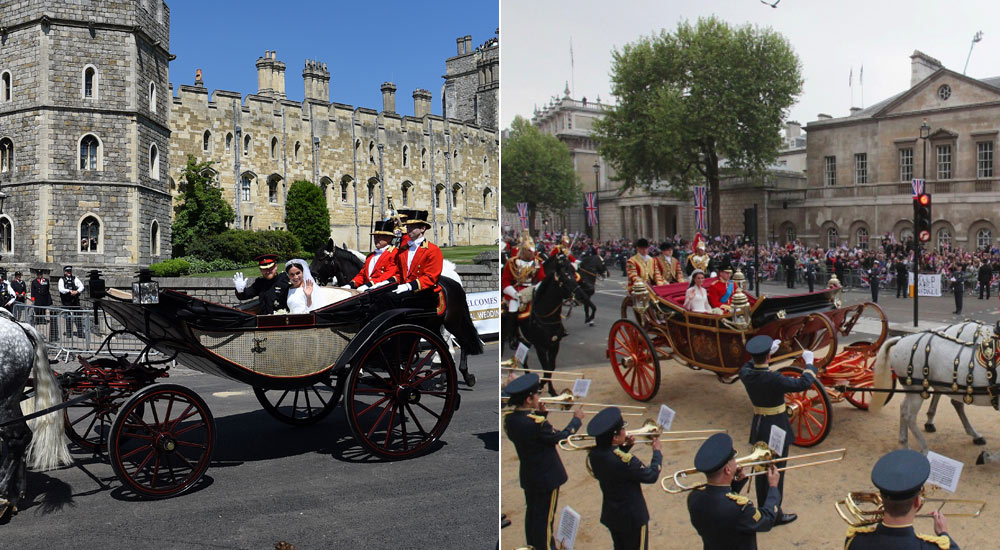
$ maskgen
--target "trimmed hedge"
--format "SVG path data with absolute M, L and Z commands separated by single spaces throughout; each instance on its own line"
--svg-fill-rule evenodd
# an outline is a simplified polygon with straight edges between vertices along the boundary
M 151 264 L 149 268 L 154 277 L 176 277 L 186 275 L 190 273 L 191 266 L 185 259 L 171 259 L 161 262 Z
M 187 247 L 188 255 L 208 263 L 220 259 L 229 260 L 241 265 L 249 263 L 256 257 L 262 254 L 269 253 L 277 254 L 281 259 L 288 259 L 302 255 L 302 248 L 297 237 L 286 231 L 249 231 L 230 229 L 220 234 L 211 236 L 192 243 Z

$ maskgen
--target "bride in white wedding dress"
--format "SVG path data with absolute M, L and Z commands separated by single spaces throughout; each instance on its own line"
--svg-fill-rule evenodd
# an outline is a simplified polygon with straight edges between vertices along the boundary
M 290 280 L 290 287 L 287 299 L 289 313 L 303 313 L 316 310 L 352 296 L 353 292 L 337 288 L 323 287 L 316 284 L 312 276 L 307 263 L 301 259 L 292 259 L 285 263 L 285 270 Z

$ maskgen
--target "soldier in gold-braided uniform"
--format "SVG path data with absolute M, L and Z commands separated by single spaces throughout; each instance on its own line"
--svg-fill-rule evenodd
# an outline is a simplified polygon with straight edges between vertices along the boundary
M 501 279 L 502 298 L 504 307 L 502 315 L 502 340 L 511 343 L 512 347 L 516 346 L 517 336 L 517 320 L 520 311 L 523 316 L 527 314 L 526 304 L 522 304 L 519 293 L 523 290 L 542 281 L 545 276 L 541 262 L 535 251 L 535 244 L 530 234 L 526 231 L 521 237 L 516 255 L 507 260 L 502 270 Z
M 661 244 L 660 249 L 661 253 L 655 258 L 655 268 L 665 284 L 669 284 L 677 282 L 685 282 L 684 276 L 678 260 L 673 257 L 673 245 L 669 240 Z
M 709 267 L 710 257 L 706 250 L 706 245 L 700 234 L 698 234 L 692 247 L 694 253 L 688 257 L 688 265 L 686 269 L 687 273 L 689 274 L 696 269 L 700 269 L 707 274 L 709 273 Z
M 629 259 L 626 264 L 627 280 L 627 289 L 630 292 L 637 281 L 643 281 L 647 286 L 660 285 L 664 284 L 662 277 L 660 277 L 655 268 L 654 259 L 648 255 L 649 243 L 645 238 L 640 238 L 636 243 L 636 254 Z

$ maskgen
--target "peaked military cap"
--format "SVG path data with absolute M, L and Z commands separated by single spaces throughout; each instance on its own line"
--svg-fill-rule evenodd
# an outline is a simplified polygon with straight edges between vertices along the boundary
M 902 449 L 893 451 L 881 457 L 876 463 L 872 471 L 871 478 L 873 483 L 885 497 L 896 500 L 902 500 L 915 496 L 920 492 L 930 473 L 930 465 L 928 459 L 922 454 L 916 451 L 908 449 Z
M 258 263 L 259 269 L 268 269 L 275 266 L 278 256 L 275 254 L 264 254 L 254 258 Z
M 749 340 L 746 345 L 746 350 L 751 356 L 755 356 L 765 354 L 770 350 L 773 340 L 771 337 L 764 335 L 757 335 Z
M 602 410 L 595 415 L 588 424 L 587 429 L 588 436 L 597 437 L 611 433 L 612 434 L 616 433 L 624 424 L 621 412 L 618 407 L 609 407 Z
M 533 373 L 527 373 L 517 378 L 508 384 L 503 390 L 512 398 L 525 397 L 539 388 L 539 378 L 537 374 Z
M 695 457 L 694 466 L 698 471 L 709 474 L 717 471 L 726 465 L 732 457 L 736 456 L 736 451 L 733 446 L 732 438 L 727 433 L 716 433 L 707 439 L 700 447 Z

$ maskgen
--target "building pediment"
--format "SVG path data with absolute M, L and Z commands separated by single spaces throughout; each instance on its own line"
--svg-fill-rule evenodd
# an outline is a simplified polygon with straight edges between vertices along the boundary
M 1000 101 L 1000 89 L 985 82 L 971 78 L 947 69 L 943 68 L 936 71 L 925 79 L 902 94 L 872 115 L 875 118 L 968 106 L 992 102 Z
M 944 128 L 940 128 L 929 135 L 928 138 L 933 141 L 945 141 L 954 140 L 958 138 L 958 133 L 954 131 Z

